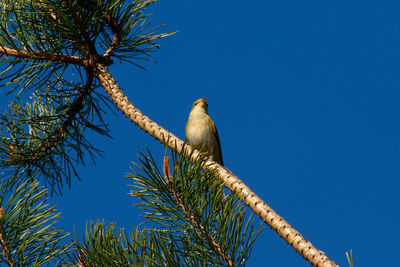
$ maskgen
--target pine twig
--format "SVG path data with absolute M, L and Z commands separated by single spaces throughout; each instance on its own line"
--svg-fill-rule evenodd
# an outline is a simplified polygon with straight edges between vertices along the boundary
M 83 249 L 79 249 L 78 256 L 78 267 L 89 267 L 90 265 L 89 261 L 86 259 L 85 255 L 85 251 Z
M 207 239 L 211 241 L 211 243 L 214 247 L 220 256 L 224 259 L 228 266 L 235 266 L 229 255 L 228 256 L 221 246 L 217 241 L 213 235 L 207 231 L 203 225 L 199 222 L 196 219 L 190 210 L 186 207 L 181 198 L 179 194 L 173 186 L 173 182 L 172 177 L 170 173 L 169 166 L 169 157 L 165 155 L 163 162 L 163 168 L 164 178 L 167 183 L 169 189 L 182 211 L 185 215 L 191 222 Z
M 45 144 L 38 148 L 38 151 L 33 155 L 33 159 L 35 159 L 41 155 L 42 155 L 56 143 L 67 130 L 71 125 L 77 114 L 79 113 L 83 106 L 82 104 L 84 100 L 88 95 L 92 86 L 93 82 L 93 78 L 94 78 L 92 73 L 88 72 L 88 78 L 85 85 L 83 90 L 79 93 L 75 100 L 73 101 L 72 106 L 69 112 L 68 117 L 58 130 L 54 133 L 52 138 Z
M 9 56 L 26 59 L 29 58 L 39 60 L 57 62 L 63 63 L 67 63 L 82 66 L 86 65 L 83 63 L 85 63 L 83 59 L 77 56 L 66 55 L 51 53 L 52 54 L 48 54 L 41 52 L 32 51 L 18 50 L 9 48 L 2 46 L 0 46 L 0 53 Z
M 109 60 L 112 55 L 113 55 L 115 50 L 118 46 L 120 42 L 121 38 L 120 26 L 118 21 L 113 17 L 112 18 L 111 14 L 107 14 L 105 17 L 106 21 L 110 28 L 113 35 L 113 39 L 109 47 L 103 55 L 103 59 L 104 58 Z

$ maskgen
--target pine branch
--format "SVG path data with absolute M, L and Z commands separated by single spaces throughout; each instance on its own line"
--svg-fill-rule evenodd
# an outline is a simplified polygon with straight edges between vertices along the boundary
M 71 251 L 70 244 L 63 245 L 63 240 L 69 235 L 54 226 L 59 215 L 56 211 L 55 207 L 49 207 L 47 203 L 46 190 L 39 188 L 37 181 L 32 180 L 25 182 L 14 191 L 10 193 L 10 188 L 2 182 L 0 185 L 0 247 L 2 251 L 0 262 L 6 263 L 10 266 L 39 266 L 54 263 L 58 265 L 62 262 L 67 263 L 63 257 Z
M 120 45 L 121 37 L 120 25 L 117 19 L 112 16 L 111 14 L 107 14 L 105 18 L 107 22 L 108 26 L 109 26 L 113 35 L 113 39 L 109 47 L 103 55 L 104 58 L 108 59 L 112 56 L 114 55 L 116 48 Z
M 87 229 L 82 241 L 79 241 L 77 237 L 74 243 L 76 248 L 74 255 L 70 256 L 70 261 L 77 262 L 78 266 L 84 267 L 95 266 L 179 266 L 180 262 L 172 258 L 178 256 L 168 247 L 169 239 L 163 232 L 152 229 L 145 229 L 140 232 L 137 228 L 129 234 L 123 229 L 119 229 L 113 224 L 107 224 L 99 221 L 96 223 L 91 222 Z
M 72 19 L 75 24 L 79 30 L 80 35 L 82 36 L 85 43 L 88 50 L 89 51 L 82 51 L 81 47 L 76 47 L 85 57 L 87 54 L 87 52 L 89 52 L 88 54 L 94 57 L 98 57 L 97 51 L 95 46 L 82 22 L 70 0 L 64 0 L 65 5 L 66 5 L 69 10 Z
M 5 55 L 23 59 L 33 59 L 45 61 L 50 61 L 62 63 L 67 63 L 77 65 L 84 66 L 84 62 L 80 57 L 76 56 L 65 55 L 52 53 L 53 54 L 48 54 L 41 52 L 28 51 L 13 49 L 5 47 L 0 47 L 0 53 Z
M 101 152 L 90 144 L 83 135 L 86 127 L 98 132 L 103 135 L 108 135 L 108 130 L 106 126 L 98 126 L 88 120 L 89 116 L 93 117 L 93 113 L 100 115 L 95 98 L 88 96 L 93 93 L 92 89 L 94 80 L 89 74 L 85 85 L 77 87 L 75 92 L 57 92 L 55 96 L 46 91 L 43 96 L 35 95 L 32 103 L 21 104 L 15 103 L 10 105 L 11 112 L 0 116 L 0 131 L 4 137 L 0 137 L 0 168 L 6 169 L 13 179 L 9 180 L 10 185 L 18 185 L 33 174 L 43 177 L 46 184 L 50 184 L 51 192 L 61 193 L 64 178 L 69 187 L 74 174 L 79 180 L 79 174 L 74 170 L 73 162 L 84 164 L 83 151 L 88 152 L 91 156 Z M 76 152 L 77 160 L 72 155 L 72 151 Z M 71 96 L 75 97 L 71 103 Z M 16 174 L 24 174 L 23 177 Z M 63 93 L 68 96 L 63 97 Z M 5 139 L 7 135 L 11 137 Z
M 210 240 L 212 244 L 221 257 L 225 260 L 228 266 L 234 266 L 234 265 L 229 255 L 222 249 L 220 245 L 212 234 L 206 230 L 204 226 L 198 221 L 197 221 L 195 217 L 191 212 L 189 208 L 185 206 L 179 194 L 174 187 L 173 184 L 169 169 L 169 157 L 165 155 L 164 159 L 163 166 L 164 177 L 171 193 L 177 202 L 179 207 L 181 208 L 183 212 L 186 216 L 191 222 L 206 238 Z
M 83 107 L 82 103 L 88 95 L 93 83 L 93 75 L 90 73 L 88 73 L 88 78 L 86 83 L 82 91 L 81 91 L 73 102 L 69 111 L 67 115 L 67 118 L 60 128 L 52 134 L 52 138 L 45 144 L 41 145 L 37 150 L 37 152 L 32 155 L 30 159 L 34 160 L 38 159 L 40 156 L 44 154 L 56 144 L 63 135 L 67 133 L 69 126 L 70 128 L 72 123 L 75 119 L 75 116 L 80 112 Z
M 232 193 L 223 199 L 223 187 L 221 182 L 214 171 L 207 170 L 203 171 L 205 157 L 201 156 L 192 164 L 187 160 L 186 155 L 178 155 L 172 151 L 173 161 L 173 175 L 169 170 L 167 157 L 162 164 L 163 172 L 159 171 L 151 154 L 146 157 L 143 153 L 139 158 L 141 164 L 135 164 L 140 171 L 127 175 L 135 180 L 129 195 L 137 197 L 143 201 L 136 205 L 145 211 L 144 217 L 157 226 L 154 230 L 158 240 L 166 240 L 171 243 L 164 251 L 161 265 L 171 265 L 168 259 L 173 258 L 188 265 L 242 266 L 246 263 L 255 240 L 261 231 L 260 226 L 255 227 L 252 216 L 246 216 L 246 211 L 236 196 Z M 160 242 L 157 247 L 165 246 L 164 241 Z

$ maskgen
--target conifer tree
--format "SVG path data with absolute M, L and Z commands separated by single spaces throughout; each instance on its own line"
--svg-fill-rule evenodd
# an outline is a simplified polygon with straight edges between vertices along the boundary
M 145 11 L 154 0 L 1 0 L 0 5 L 0 84 L 17 97 L 0 116 L 0 257 L 0 262 L 13 266 L 66 265 L 92 266 L 217 265 L 240 266 L 246 263 L 255 240 L 261 229 L 245 211 L 244 203 L 314 266 L 337 266 L 317 249 L 226 168 L 218 165 L 151 120 L 133 105 L 125 95 L 107 68 L 117 60 L 139 66 L 138 59 L 149 57 L 158 44 L 158 40 L 172 34 L 161 34 L 150 24 L 151 20 Z M 149 154 L 142 154 L 130 177 L 133 181 L 131 195 L 141 199 L 146 218 L 157 226 L 151 228 L 135 229 L 129 232 L 103 222 L 88 223 L 86 236 L 82 239 L 70 237 L 55 225 L 59 215 L 54 207 L 49 207 L 45 200 L 53 194 L 60 194 L 70 186 L 72 179 L 81 179 L 75 166 L 84 165 L 88 158 L 94 159 L 100 152 L 87 136 L 89 130 L 108 136 L 109 130 L 103 118 L 103 113 L 113 105 L 144 131 L 166 145 L 166 155 L 163 163 L 157 163 Z M 232 191 L 226 197 L 223 193 L 223 185 Z

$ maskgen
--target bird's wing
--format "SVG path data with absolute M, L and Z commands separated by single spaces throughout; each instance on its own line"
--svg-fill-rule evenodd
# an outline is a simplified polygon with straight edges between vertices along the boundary
M 218 146 L 220 159 L 221 161 L 221 165 L 224 166 L 223 162 L 222 153 L 220 140 L 219 135 L 217 129 L 215 125 L 215 123 L 213 123 L 213 130 L 215 133 L 216 138 Z

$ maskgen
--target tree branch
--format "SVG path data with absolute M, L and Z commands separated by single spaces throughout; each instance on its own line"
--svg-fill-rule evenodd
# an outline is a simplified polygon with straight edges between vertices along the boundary
M 94 44 L 90 38 L 89 34 L 86 31 L 85 27 L 82 22 L 79 18 L 75 9 L 71 4 L 70 0 L 64 0 L 64 1 L 70 12 L 70 14 L 76 26 L 78 27 L 79 31 L 83 38 L 86 44 L 86 49 L 87 47 L 89 51 L 92 56 L 98 57 L 97 51 Z
M 17 149 L 14 144 L 10 148 L 10 157 L 11 157 L 18 161 L 24 160 L 25 161 L 33 161 L 38 159 L 54 146 L 55 143 L 65 134 L 75 118 L 82 108 L 82 103 L 87 95 L 88 95 L 91 87 L 93 83 L 94 78 L 92 73 L 88 72 L 88 78 L 85 85 L 83 89 L 74 100 L 69 111 L 67 119 L 63 122 L 59 129 L 55 131 L 50 139 L 44 144 L 43 144 L 35 151 L 27 155 L 26 151 L 22 151 L 21 148 Z
M 85 63 L 83 59 L 77 56 L 64 55 L 56 54 L 49 54 L 38 52 L 33 52 L 22 50 L 17 50 L 5 47 L 0 47 L 0 53 L 5 55 L 7 56 L 11 56 L 19 58 L 28 58 L 40 60 L 44 60 L 51 61 L 55 62 L 68 63 L 81 66 L 84 66 L 84 62 Z
M 103 55 L 104 58 L 109 60 L 112 55 L 113 55 L 115 50 L 119 44 L 120 42 L 121 36 L 120 31 L 120 27 L 119 23 L 115 18 L 110 15 L 112 14 L 107 14 L 105 17 L 106 21 L 110 28 L 113 35 L 113 39 L 109 47 L 105 53 Z
M 173 186 L 172 179 L 169 168 L 169 157 L 165 155 L 163 162 L 163 171 L 165 180 L 171 193 L 177 202 L 178 206 L 180 207 L 182 211 L 185 215 L 192 223 L 207 239 L 211 241 L 212 244 L 218 253 L 224 260 L 228 266 L 235 266 L 230 257 L 221 247 L 221 246 L 217 241 L 213 235 L 207 231 L 203 225 L 199 222 L 196 219 L 191 212 L 185 205 L 182 200 L 179 194 Z
M 92 86 L 94 77 L 93 78 L 93 73 L 87 72 L 88 73 L 88 77 L 85 85 L 83 89 L 76 98 L 73 102 L 71 108 L 69 112 L 68 117 L 58 130 L 54 133 L 52 138 L 45 144 L 38 148 L 38 152 L 34 155 L 34 159 L 35 158 L 44 153 L 56 143 L 67 130 L 68 128 L 72 123 L 75 118 L 75 116 L 79 113 L 82 108 L 82 103 L 87 95 L 88 95 L 91 87 Z

